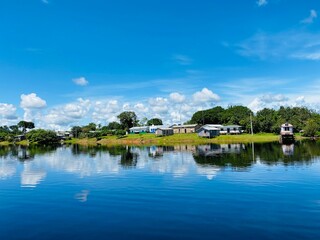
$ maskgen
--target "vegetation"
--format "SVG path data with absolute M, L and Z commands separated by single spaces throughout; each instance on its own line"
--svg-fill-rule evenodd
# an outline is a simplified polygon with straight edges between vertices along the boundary
M 158 125 L 163 125 L 163 123 L 161 119 L 157 118 L 153 118 L 147 121 L 147 126 Z
M 27 133 L 26 136 L 30 143 L 45 144 L 52 144 L 60 142 L 55 132 L 49 130 L 37 129 L 38 130 L 33 130 Z
M 135 113 L 131 111 L 125 111 L 118 115 L 117 117 L 119 120 L 123 128 L 123 129 L 128 131 L 130 127 L 137 126 L 138 122 L 137 117 Z
M 319 136 L 320 124 L 320 114 L 303 107 L 281 107 L 277 110 L 265 108 L 255 114 L 248 108 L 244 106 L 230 106 L 226 109 L 219 106 L 213 108 L 196 112 L 192 117 L 188 123 L 206 124 L 241 125 L 246 133 L 250 133 L 252 120 L 255 135 L 253 136 L 246 134 L 238 136 L 220 136 L 214 139 L 201 139 L 195 134 L 176 134 L 172 136 L 157 138 L 154 134 L 132 135 L 126 135 L 129 129 L 140 124 L 153 125 L 162 125 L 162 120 L 158 118 L 147 119 L 146 117 L 139 121 L 136 114 L 130 111 L 125 111 L 118 115 L 119 122 L 111 122 L 106 126 L 94 123 L 90 123 L 84 126 L 72 126 L 71 133 L 75 139 L 68 141 L 95 144 L 141 144 L 150 143 L 154 144 L 186 142 L 190 143 L 225 142 L 252 142 L 277 141 L 280 128 L 280 125 L 286 122 L 293 124 L 296 133 L 302 132 L 304 137 L 314 137 Z M 54 132 L 41 129 L 26 131 L 35 128 L 34 122 L 21 121 L 16 125 L 0 127 L 0 141 L 2 145 L 14 142 L 20 141 L 19 144 L 24 144 L 35 143 L 42 144 L 55 143 L 59 140 Z M 21 141 L 20 135 L 24 135 L 28 141 Z

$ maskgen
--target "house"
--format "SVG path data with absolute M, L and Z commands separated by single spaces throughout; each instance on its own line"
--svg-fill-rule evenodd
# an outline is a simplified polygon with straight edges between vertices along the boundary
M 164 128 L 166 126 L 162 125 L 151 125 L 153 126 L 149 126 L 149 132 L 152 133 L 156 133 L 156 130 L 160 128 Z
M 229 134 L 240 134 L 244 131 L 242 131 L 242 126 L 236 125 L 226 125 L 228 126 L 223 126 L 220 131 L 221 136 L 223 133 L 224 135 Z
M 172 135 L 174 134 L 174 130 L 171 128 L 167 128 L 161 127 L 163 128 L 158 128 L 155 132 L 156 135 L 159 136 L 167 136 Z
M 196 132 L 199 128 L 200 126 L 197 124 L 190 124 L 188 125 L 176 125 L 172 127 L 174 132 L 174 134 L 185 133 L 196 133 Z
M 14 141 L 19 142 L 25 140 L 26 140 L 26 136 L 24 135 L 18 135 L 14 137 Z
M 220 128 L 209 126 L 211 125 L 205 125 L 201 127 L 197 130 L 197 132 L 199 137 L 201 137 L 212 138 L 220 135 Z
M 289 124 L 290 123 L 286 123 L 281 125 L 280 138 L 280 142 L 284 144 L 286 144 L 294 142 L 295 140 L 294 136 L 293 125 Z
M 147 126 L 142 126 L 140 127 L 133 127 L 129 129 L 129 133 L 132 134 L 146 133 L 149 132 L 149 127 Z

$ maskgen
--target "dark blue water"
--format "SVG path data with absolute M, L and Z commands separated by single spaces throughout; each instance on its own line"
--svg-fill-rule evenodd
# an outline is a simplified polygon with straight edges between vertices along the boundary
M 320 144 L 312 142 L 305 142 L 290 146 L 282 146 L 278 144 L 251 144 L 161 147 L 115 147 L 111 148 L 101 147 L 94 148 L 74 146 L 56 148 L 0 148 L 0 239 L 300 239 L 320 239 Z

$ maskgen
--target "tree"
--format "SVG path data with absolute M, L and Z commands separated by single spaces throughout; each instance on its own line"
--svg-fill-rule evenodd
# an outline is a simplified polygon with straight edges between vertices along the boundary
M 43 144 L 55 144 L 59 142 L 59 140 L 55 132 L 53 131 L 41 129 L 36 129 L 38 130 L 33 130 L 27 133 L 26 136 L 29 141 L 34 143 Z
M 82 128 L 79 126 L 74 126 L 71 128 L 71 132 L 73 136 L 73 137 L 78 138 L 79 136 L 82 132 Z
M 278 121 L 277 122 L 278 116 L 277 111 L 272 109 L 265 108 L 257 112 L 256 117 L 257 127 L 259 132 L 262 132 L 271 133 L 275 131 L 279 128 Z
M 21 128 L 22 128 L 22 132 L 25 134 L 27 129 L 31 129 L 35 128 L 35 126 L 33 122 L 21 121 L 18 123 L 18 127 Z
M 309 119 L 307 122 L 306 126 L 305 126 L 303 135 L 308 137 L 312 137 L 316 136 L 317 133 L 319 129 L 319 124 L 313 119 Z
M 109 130 L 118 130 L 122 128 L 121 124 L 117 122 L 111 122 L 105 127 Z
M 226 110 L 219 106 L 213 108 L 212 109 L 202 110 L 195 113 L 193 115 L 191 119 L 190 123 L 199 124 L 221 124 L 223 123 L 222 118 L 222 116 L 225 111 Z
M 163 125 L 163 123 L 161 119 L 157 118 L 153 118 L 147 121 L 147 126 L 158 125 Z
M 129 129 L 130 128 L 137 125 L 138 121 L 137 122 L 137 117 L 135 113 L 131 111 L 127 111 L 123 112 L 117 116 L 120 121 L 122 128 L 128 131 Z
M 241 125 L 244 129 L 245 130 L 249 132 L 251 127 L 250 124 L 250 115 L 253 115 L 253 113 L 248 107 L 242 106 L 230 106 L 229 108 L 224 111 L 222 115 L 222 119 L 224 124 L 232 124 Z

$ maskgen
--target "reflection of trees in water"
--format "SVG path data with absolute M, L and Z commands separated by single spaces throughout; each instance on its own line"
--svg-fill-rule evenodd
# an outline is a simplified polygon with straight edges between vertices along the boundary
M 301 142 L 296 142 L 294 146 L 283 146 L 278 143 L 255 143 L 254 145 L 248 144 L 244 148 L 240 148 L 240 151 L 222 151 L 222 145 L 212 144 L 213 145 L 198 146 L 195 154 L 193 155 L 195 160 L 198 164 L 204 164 L 225 167 L 244 168 L 249 167 L 259 159 L 262 163 L 269 165 L 279 164 L 280 163 L 285 165 L 302 164 L 309 164 L 320 155 L 320 143 L 309 141 L 303 141 Z
M 26 146 L 19 146 L 9 145 L 11 146 L 6 146 L 0 147 L 0 157 L 6 158 L 12 156 L 10 157 L 16 158 L 20 161 L 24 161 L 31 160 L 36 156 L 34 155 L 41 155 L 46 154 L 52 152 L 53 152 L 58 148 L 55 146 L 40 146 L 36 145 Z
M 320 144 L 316 142 L 312 141 L 303 141 L 294 143 L 293 152 L 289 154 L 285 151 L 283 151 L 286 147 L 283 148 L 281 145 L 274 143 L 260 144 L 256 144 L 255 147 L 256 154 L 260 157 L 260 161 L 268 165 L 271 165 L 281 163 L 285 165 L 304 164 L 310 164 L 316 158 L 320 155 Z
M 210 145 L 197 146 L 197 149 L 193 156 L 197 164 L 202 165 L 209 165 L 214 166 L 225 167 L 240 168 L 238 169 L 250 167 L 252 164 L 252 149 L 251 145 L 235 144 L 224 145 L 214 144 L 208 144 Z
M 126 168 L 135 167 L 137 164 L 138 158 L 138 154 L 136 153 L 131 152 L 131 147 L 127 147 L 126 151 L 121 154 L 121 160 L 120 162 L 121 166 L 125 167 Z

